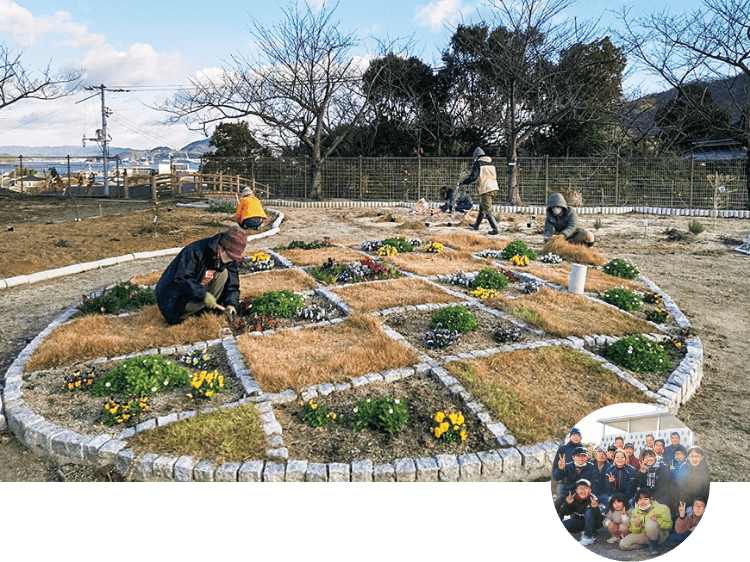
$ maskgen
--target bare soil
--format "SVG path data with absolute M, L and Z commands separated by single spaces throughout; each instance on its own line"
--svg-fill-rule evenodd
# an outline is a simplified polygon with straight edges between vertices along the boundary
M 697 434 L 709 457 L 720 460 L 712 464 L 712 481 L 747 481 L 750 474 L 750 452 L 747 448 L 750 376 L 747 361 L 750 344 L 750 293 L 747 289 L 750 257 L 733 251 L 750 232 L 750 221 L 739 219 L 702 219 L 703 233 L 675 239 L 674 230 L 687 234 L 690 217 L 648 217 L 650 227 L 642 227 L 643 214 L 582 216 L 584 226 L 592 229 L 596 218 L 601 219 L 597 247 L 609 257 L 627 258 L 673 298 L 691 322 L 705 349 L 704 377 L 697 395 L 677 413 Z M 162 201 L 158 224 L 170 226 L 162 231 L 149 231 L 153 205 L 148 202 L 74 201 L 11 195 L 0 197 L 0 278 L 146 250 L 181 246 L 201 237 L 213 235 L 233 224 L 233 217 L 174 206 L 175 201 Z M 4 372 L 28 342 L 62 312 L 86 294 L 134 276 L 166 268 L 172 257 L 135 261 L 47 281 L 0 290 L 0 374 Z M 313 241 L 329 237 L 338 241 L 380 240 L 393 236 L 428 238 L 465 228 L 436 217 L 407 217 L 407 208 L 374 208 L 308 209 L 285 207 L 278 209 L 286 215 L 279 234 L 256 242 L 272 248 L 296 240 Z M 0 433 L 0 481 L 98 481 L 111 479 L 111 473 L 69 465 L 61 467 L 28 451 L 7 430 Z M 510 215 L 497 217 L 503 235 L 526 241 L 534 250 L 542 249 L 541 218 L 520 220 Z M 394 220 L 381 220 L 391 214 Z

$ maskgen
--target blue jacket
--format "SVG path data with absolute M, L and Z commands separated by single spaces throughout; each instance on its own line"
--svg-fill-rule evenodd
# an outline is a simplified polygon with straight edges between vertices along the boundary
M 561 454 L 564 455 L 564 459 L 566 464 L 574 459 L 572 457 L 572 452 L 577 448 L 581 446 L 581 444 L 574 444 L 569 441 L 561 445 L 556 452 L 554 461 L 552 465 L 553 474 L 558 465 L 558 461 Z
M 606 472 L 612 465 L 609 461 L 605 461 L 604 466 L 600 469 L 595 461 L 592 461 L 596 475 L 596 481 L 592 481 L 592 492 L 595 496 L 599 497 L 603 494 L 607 493 L 606 483 L 608 479 L 606 477 Z
M 228 264 L 222 264 L 218 258 L 218 246 L 221 233 L 214 236 L 196 241 L 184 247 L 166 269 L 157 284 L 155 291 L 159 309 L 169 324 L 178 324 L 188 302 L 199 302 L 204 300 L 208 289 L 200 283 L 208 269 L 218 271 L 228 270 L 228 279 L 223 291 L 217 298 L 217 304 L 238 307 L 240 293 L 238 264 L 233 261 Z
M 574 461 L 566 463 L 565 468 L 562 470 L 556 465 L 553 471 L 553 477 L 557 482 L 562 482 L 564 486 L 562 495 L 567 496 L 569 491 L 575 491 L 576 487 L 576 482 L 581 479 L 585 479 L 592 483 L 592 493 L 596 494 L 594 490 L 595 483 L 597 479 L 597 471 L 595 466 L 591 461 L 587 461 L 585 465 L 580 468 L 576 466 Z
M 605 471 L 605 479 L 607 490 L 610 495 L 617 492 L 622 492 L 626 497 L 632 501 L 635 495 L 637 483 L 637 475 L 635 469 L 627 463 L 621 470 L 614 464 Z M 610 482 L 608 474 L 614 474 L 615 482 Z
M 675 481 L 675 501 L 684 501 L 688 506 L 692 506 L 695 499 L 703 497 L 707 498 L 709 494 L 710 482 L 710 472 L 705 459 L 696 467 L 692 466 L 689 462 L 685 462 L 677 471 L 677 475 Z

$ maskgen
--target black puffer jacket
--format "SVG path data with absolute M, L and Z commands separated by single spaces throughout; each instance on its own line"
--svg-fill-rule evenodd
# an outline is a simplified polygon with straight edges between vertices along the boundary
M 206 271 L 210 269 L 217 271 L 228 270 L 228 279 L 223 291 L 217 298 L 217 303 L 226 306 L 238 306 L 240 293 L 239 284 L 238 264 L 233 261 L 228 264 L 219 263 L 217 251 L 221 233 L 211 237 L 196 241 L 183 248 L 163 273 L 156 287 L 157 304 L 168 324 L 178 324 L 188 302 L 199 302 L 204 300 L 207 290 L 201 283 Z

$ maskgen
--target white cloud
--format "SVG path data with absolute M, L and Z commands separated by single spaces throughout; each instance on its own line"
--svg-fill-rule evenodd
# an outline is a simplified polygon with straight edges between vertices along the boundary
M 459 20 L 466 9 L 462 4 L 462 0 L 434 0 L 427 5 L 422 7 L 417 7 L 415 14 L 415 21 L 421 26 L 428 27 L 433 31 L 438 31 L 446 25 L 453 25 Z
M 182 62 L 180 55 L 176 53 L 158 53 L 152 46 L 137 42 L 125 51 L 120 51 L 106 44 L 90 50 L 71 66 L 85 69 L 85 82 L 124 85 L 141 85 L 159 83 L 172 80 L 180 74 Z
M 35 39 L 36 28 L 33 15 L 26 9 L 8 0 L 0 0 L 0 32 L 22 48 L 27 47 L 34 43 Z

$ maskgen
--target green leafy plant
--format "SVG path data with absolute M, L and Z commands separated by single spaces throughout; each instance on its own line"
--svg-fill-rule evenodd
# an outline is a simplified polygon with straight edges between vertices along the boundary
M 507 276 L 489 268 L 485 268 L 478 272 L 470 286 L 474 289 L 480 288 L 498 291 L 502 291 L 507 288 L 509 281 Z
M 527 243 L 520 240 L 515 241 L 511 242 L 502 250 L 502 258 L 505 260 L 510 260 L 514 255 L 527 256 L 531 260 L 537 260 L 537 254 L 525 244 Z
M 353 410 L 353 421 L 352 423 L 354 431 L 361 431 L 369 427 L 378 430 L 392 434 L 400 428 L 408 419 L 408 408 L 405 402 L 401 399 L 389 397 L 382 397 L 374 400 L 369 399 L 358 401 Z
M 594 223 L 594 228 L 597 230 L 601 229 L 603 225 L 602 224 L 602 220 L 599 218 L 598 217 Z
M 260 315 L 276 318 L 290 318 L 294 316 L 297 309 L 304 308 L 304 303 L 301 296 L 289 290 L 284 290 L 280 291 L 270 291 L 265 293 L 261 296 L 252 299 L 247 309 L 249 314 Z
M 337 421 L 337 415 L 329 409 L 318 404 L 311 399 L 303 405 L 302 419 L 308 426 L 316 428 L 329 426 Z
M 692 233 L 696 235 L 697 235 L 704 231 L 704 227 L 703 226 L 699 221 L 695 220 L 691 220 L 688 225 L 688 230 Z
M 618 287 L 605 291 L 603 298 L 604 301 L 617 307 L 622 310 L 629 311 L 635 311 L 640 309 L 642 305 L 642 302 L 640 297 L 631 291 L 625 288 Z
M 636 334 L 621 339 L 605 348 L 604 355 L 614 363 L 623 367 L 639 373 L 671 371 L 670 361 L 664 349 L 659 343 L 652 341 L 640 334 Z
M 157 303 L 154 290 L 149 288 L 143 288 L 126 281 L 118 284 L 109 289 L 105 289 L 101 294 L 95 297 L 84 297 L 81 303 L 77 308 L 80 314 L 86 315 L 91 314 L 116 314 L 128 309 L 130 310 Z
M 382 241 L 383 246 L 387 245 L 396 248 L 397 252 L 400 253 L 413 252 L 414 248 L 412 244 L 406 240 L 402 238 L 389 238 Z
M 208 212 L 221 213 L 226 213 L 233 214 L 236 212 L 237 206 L 233 203 L 223 203 L 221 204 L 214 204 L 210 205 L 207 209 Z
M 625 260 L 618 258 L 616 258 L 611 260 L 603 266 L 603 270 L 606 274 L 630 280 L 637 278 L 640 273 L 636 267 Z
M 179 366 L 176 362 L 168 360 L 159 355 L 150 355 L 137 357 L 125 360 L 102 377 L 96 380 L 92 387 L 92 395 L 97 396 L 104 396 L 117 394 L 136 397 L 149 396 L 173 388 L 179 388 L 189 385 L 191 378 L 191 373 L 186 369 Z
M 78 370 L 72 374 L 64 377 L 64 382 L 61 389 L 65 392 L 71 392 L 79 390 L 86 390 L 91 387 L 95 380 L 95 372 L 93 369 L 85 372 Z
M 440 325 L 445 329 L 452 331 L 457 331 L 464 334 L 478 329 L 478 322 L 476 318 L 466 307 L 459 305 L 455 305 L 444 308 L 434 313 L 431 318 L 433 327 Z
M 644 295 L 643 300 L 645 303 L 658 305 L 662 303 L 663 299 L 659 293 L 651 293 Z

